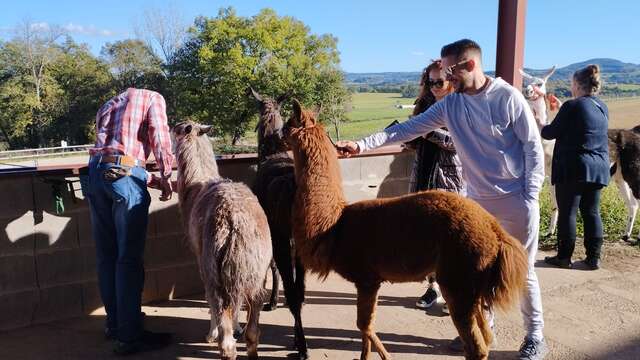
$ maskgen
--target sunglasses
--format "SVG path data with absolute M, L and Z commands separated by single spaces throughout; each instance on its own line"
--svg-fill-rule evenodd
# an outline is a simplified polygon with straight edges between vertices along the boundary
M 465 65 L 469 63 L 470 60 L 465 60 L 450 66 L 444 69 L 444 72 L 446 76 L 452 76 L 455 71 L 460 67 Z
M 434 81 L 430 80 L 427 81 L 427 85 L 429 88 L 433 88 L 434 87 L 440 89 L 442 89 L 444 86 L 444 81 L 443 79 L 439 79 Z

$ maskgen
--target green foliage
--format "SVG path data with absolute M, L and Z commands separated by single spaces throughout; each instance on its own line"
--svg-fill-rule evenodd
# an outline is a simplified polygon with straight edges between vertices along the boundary
M 54 120 L 53 124 L 47 131 L 47 139 L 64 139 L 73 144 L 82 144 L 93 142 L 95 134 L 94 122 L 97 109 L 111 97 L 115 95 L 114 82 L 107 65 L 92 55 L 86 45 L 78 45 L 69 38 L 61 47 L 61 55 L 51 68 L 51 74 L 62 91 L 60 103 L 62 114 Z
M 230 136 L 235 144 L 247 130 L 252 118 L 256 113 L 255 102 L 246 95 L 249 84 L 261 93 L 276 96 L 289 92 L 304 103 L 328 109 L 325 117 L 341 117 L 339 108 L 348 99 L 337 67 L 339 60 L 335 38 L 329 35 L 312 35 L 303 23 L 291 17 L 279 17 L 273 10 L 265 9 L 255 16 L 248 18 L 238 16 L 232 8 L 220 9 L 218 16 L 214 18 L 199 17 L 191 31 L 191 38 L 176 55 L 172 68 L 181 108 L 177 115 L 181 117 L 188 116 L 205 123 L 213 124 L 219 134 Z
M 164 78 L 162 70 L 162 62 L 154 53 L 151 48 L 142 41 L 129 39 L 106 44 L 100 53 L 108 65 L 115 78 L 118 89 L 123 90 L 130 87 L 140 88 L 144 88 L 152 90 L 161 91 Z
M 402 85 L 402 89 L 401 94 L 403 98 L 409 98 L 414 99 L 419 95 L 420 89 L 418 85 L 412 84 L 408 84 L 403 86 Z
M 602 190 L 600 211 L 602 215 L 603 227 L 605 235 L 608 241 L 615 241 L 621 238 L 625 230 L 627 219 L 627 210 L 622 200 L 619 196 L 617 186 L 612 182 L 607 187 Z M 551 196 L 549 184 L 546 182 L 540 197 L 540 212 L 541 216 L 540 231 L 541 235 L 547 234 L 551 212 Z M 577 236 L 582 238 L 584 230 L 582 218 L 578 212 L 577 223 Z M 546 247 L 551 247 L 556 245 L 556 238 L 545 239 L 541 237 L 541 246 Z M 640 219 L 637 218 L 634 227 L 633 233 L 636 235 L 640 225 Z

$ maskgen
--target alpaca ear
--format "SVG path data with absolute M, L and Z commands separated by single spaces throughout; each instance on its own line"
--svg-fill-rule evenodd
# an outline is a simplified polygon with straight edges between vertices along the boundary
M 299 123 L 301 119 L 302 115 L 302 109 L 301 105 L 298 100 L 294 98 L 293 100 L 292 98 L 293 108 L 293 116 L 297 121 Z
M 533 77 L 525 72 L 523 69 L 518 69 L 521 75 L 525 78 L 529 80 L 533 80 Z
M 276 100 L 279 105 L 280 105 L 284 102 L 289 98 L 292 96 L 292 91 L 290 90 L 285 93 L 279 96 Z
M 212 129 L 212 125 L 200 125 L 198 135 L 200 136 L 208 133 Z
M 555 71 L 556 70 L 556 66 L 555 65 L 543 76 L 543 80 L 546 82 Z
M 192 132 L 193 128 L 193 126 L 189 124 L 185 126 L 183 131 L 184 135 L 190 134 Z
M 251 87 L 249 87 L 248 92 L 249 93 L 259 102 L 263 102 L 263 99 L 261 95 L 255 90 Z

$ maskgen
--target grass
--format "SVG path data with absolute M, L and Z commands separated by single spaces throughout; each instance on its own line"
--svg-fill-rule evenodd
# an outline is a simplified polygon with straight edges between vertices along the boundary
M 349 120 L 341 125 L 341 139 L 356 140 L 381 130 L 395 120 L 405 121 L 411 113 L 411 109 L 396 109 L 395 104 L 412 104 L 414 99 L 403 98 L 397 93 L 354 93 L 352 99 L 353 111 L 347 114 Z M 610 111 L 610 128 L 631 128 L 640 124 L 640 97 L 633 98 L 611 99 L 605 100 Z M 335 137 L 333 129 L 329 132 Z
M 606 241 L 614 242 L 619 240 L 623 234 L 626 226 L 627 212 L 626 208 L 618 193 L 618 189 L 612 181 L 607 187 L 602 190 L 601 197 L 601 212 L 605 237 Z M 550 248 L 556 245 L 556 237 L 546 238 L 543 237 L 548 231 L 551 212 L 551 195 L 548 181 L 543 188 L 540 198 L 540 235 L 540 248 Z M 578 213 L 577 226 L 577 237 L 583 237 L 583 221 Z M 632 236 L 637 235 L 640 228 L 640 216 L 636 218 L 633 230 Z
M 351 140 L 359 139 L 372 133 L 383 129 L 388 125 L 395 120 L 401 121 L 405 121 L 411 113 L 411 109 L 399 109 L 394 106 L 397 104 L 413 104 L 414 99 L 402 98 L 400 94 L 392 93 L 354 93 L 352 99 L 352 103 L 353 111 L 347 114 L 349 120 L 343 123 L 340 129 L 342 140 L 348 139 Z M 330 132 L 335 139 L 335 134 L 332 128 Z

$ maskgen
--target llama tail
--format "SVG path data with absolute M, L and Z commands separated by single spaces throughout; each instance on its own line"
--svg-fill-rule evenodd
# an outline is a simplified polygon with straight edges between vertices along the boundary
M 494 229 L 499 238 L 500 245 L 497 256 L 493 265 L 492 275 L 484 296 L 483 297 L 486 304 L 491 307 L 495 307 L 506 310 L 517 301 L 524 289 L 528 270 L 528 261 L 525 249 L 516 239 L 511 236 L 495 222 Z

